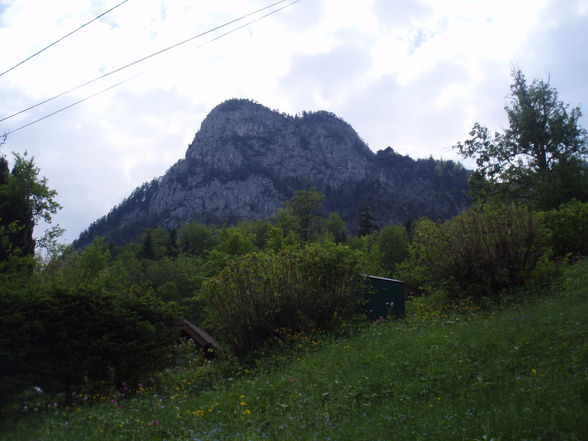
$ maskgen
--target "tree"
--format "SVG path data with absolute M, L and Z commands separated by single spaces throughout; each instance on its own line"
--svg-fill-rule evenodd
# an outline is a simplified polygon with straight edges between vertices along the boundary
M 358 235 L 361 236 L 369 235 L 371 233 L 378 230 L 378 228 L 373 211 L 372 202 L 371 200 L 367 200 L 362 203 L 359 209 L 359 228 Z
M 307 190 L 300 190 L 296 191 L 293 197 L 286 203 L 286 207 L 281 214 L 281 218 L 277 215 L 279 223 L 283 224 L 285 222 L 279 222 L 285 217 L 290 217 L 295 231 L 300 237 L 305 242 L 309 240 L 318 219 L 318 213 L 323 207 L 325 196 L 315 188 Z M 283 216 L 286 214 L 291 216 Z M 288 230 L 288 228 L 283 229 Z
M 387 275 L 392 276 L 397 265 L 405 259 L 408 255 L 408 251 L 409 239 L 407 230 L 404 226 L 396 225 L 388 225 L 379 231 L 377 245 L 380 256 L 380 263 L 383 269 L 386 271 Z
M 179 229 L 177 241 L 181 251 L 187 254 L 198 256 L 204 256 L 206 251 L 210 250 L 216 245 L 218 241 L 216 228 L 195 222 L 183 224 Z
M 163 228 L 152 228 L 146 230 L 142 236 L 142 248 L 140 254 L 141 258 L 158 260 L 166 256 L 172 256 L 176 255 L 176 234 L 173 230 L 169 231 Z
M 490 134 L 487 128 L 476 123 L 470 133 L 471 138 L 463 143 L 458 143 L 455 147 L 464 158 L 475 158 L 478 167 L 471 177 L 470 184 L 473 194 L 479 199 L 525 202 L 534 207 L 544 209 L 553 208 L 573 198 L 584 200 L 588 199 L 588 168 L 585 161 L 588 154 L 588 140 L 586 132 L 579 124 L 582 113 L 579 107 L 572 108 L 559 100 L 557 91 L 547 82 L 538 79 L 528 83 L 522 72 L 518 70 L 512 72 L 513 80 L 510 97 L 505 108 L 510 126 L 502 133 Z
M 345 222 L 338 213 L 333 212 L 329 214 L 329 217 L 322 222 L 323 229 L 327 235 L 328 239 L 336 243 L 342 243 L 346 242 L 348 234 L 347 233 L 347 226 Z
M 240 256 L 253 251 L 255 247 L 253 243 L 252 236 L 236 227 L 229 227 L 221 230 L 219 240 L 219 244 L 214 248 L 217 250 L 229 256 Z
M 48 188 L 46 178 L 39 178 L 39 169 L 34 163 L 34 158 L 28 159 L 26 154 L 20 155 L 15 153 L 13 169 L 9 171 L 8 162 L 4 156 L 0 157 L 0 262 L 7 260 L 10 256 L 17 257 L 30 256 L 34 254 L 35 244 L 33 237 L 33 230 L 40 220 L 50 223 L 53 216 L 61 207 L 55 200 L 56 191 Z M 57 227 L 48 233 L 54 236 L 56 231 L 61 229 Z

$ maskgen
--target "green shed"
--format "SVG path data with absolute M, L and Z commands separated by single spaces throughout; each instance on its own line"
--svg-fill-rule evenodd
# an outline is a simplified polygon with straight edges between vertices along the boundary
M 390 315 L 396 318 L 401 318 L 405 316 L 404 282 L 400 280 L 366 275 L 366 282 L 371 289 L 368 305 L 368 316 L 371 321 L 386 317 Z

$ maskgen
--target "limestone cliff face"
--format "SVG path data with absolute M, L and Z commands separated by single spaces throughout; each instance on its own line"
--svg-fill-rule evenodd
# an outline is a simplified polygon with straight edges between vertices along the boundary
M 186 158 L 218 173 L 232 173 L 236 170 L 274 171 L 285 178 L 305 180 L 321 187 L 337 188 L 350 182 L 363 179 L 373 154 L 348 124 L 331 114 L 320 112 L 309 114 L 299 118 L 277 113 L 257 104 L 244 100 L 230 100 L 216 107 L 203 122 L 201 128 L 187 152 Z
M 357 222 L 357 213 L 362 203 L 369 202 L 380 224 L 403 221 L 424 215 L 436 218 L 453 216 L 469 203 L 464 194 L 467 172 L 454 164 L 431 160 L 417 161 L 396 154 L 390 149 L 374 154 L 348 123 L 328 112 L 305 113 L 295 117 L 279 113 L 249 100 L 229 100 L 214 108 L 202 123 L 184 158 L 171 167 L 164 176 L 140 187 L 122 203 L 92 225 L 80 237 L 78 244 L 83 245 L 97 235 L 104 235 L 117 243 L 127 242 L 144 227 L 162 227 L 173 229 L 185 222 L 230 223 L 243 219 L 263 219 L 273 216 L 292 195 L 295 190 L 316 187 L 327 196 L 326 206 L 329 211 L 338 211 L 349 223 L 352 230 Z

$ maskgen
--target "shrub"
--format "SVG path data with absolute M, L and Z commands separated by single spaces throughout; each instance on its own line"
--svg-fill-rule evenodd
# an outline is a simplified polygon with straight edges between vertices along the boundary
M 327 243 L 322 245 L 310 244 L 301 249 L 286 249 L 277 254 L 269 252 L 255 252 L 232 261 L 216 276 L 207 281 L 203 290 L 210 308 L 209 323 L 216 336 L 236 353 L 242 355 L 260 346 L 269 339 L 278 335 L 278 328 L 296 332 L 306 332 L 316 328 L 332 330 L 340 320 L 353 316 L 359 303 L 361 289 L 360 254 L 345 246 Z
M 585 256 L 588 255 L 588 203 L 576 201 L 572 201 L 561 206 L 557 209 L 548 211 L 542 214 L 542 222 L 548 231 L 551 247 L 556 257 L 564 257 L 567 253 L 578 254 Z
M 95 290 L 76 290 L 56 287 L 45 289 L 32 287 L 24 290 L 4 293 L 0 300 L 0 353 L 2 361 L 0 368 L 0 388 L 4 396 L 15 396 L 27 387 L 37 386 L 51 392 L 70 392 L 77 386 L 94 389 L 121 383 L 136 381 L 173 361 L 172 345 L 177 341 L 177 314 L 173 307 L 162 302 L 148 292 L 130 291 L 122 293 L 112 293 Z
M 472 208 L 460 215 L 441 224 L 435 224 L 429 221 L 421 222 L 416 229 L 409 257 L 402 265 L 401 274 L 411 285 L 428 291 L 443 290 L 452 298 L 459 297 L 471 297 L 477 299 L 494 296 L 504 289 L 523 284 L 545 251 L 539 226 L 535 216 L 525 208 L 514 205 L 484 205 Z

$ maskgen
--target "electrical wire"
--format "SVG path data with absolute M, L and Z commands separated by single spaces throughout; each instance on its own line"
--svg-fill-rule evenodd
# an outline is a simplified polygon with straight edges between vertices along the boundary
M 68 109 L 106 92 L 146 73 L 154 69 L 155 68 L 150 68 L 117 83 L 79 100 L 24 125 L 5 133 L 4 136 L 7 136 L 15 132 L 28 127 Z M 257 22 L 303 0 L 295 0 L 290 3 L 263 15 L 214 38 L 197 47 L 199 48 L 203 47 L 226 36 Z M 273 5 L 274 6 L 285 1 L 280 1 Z M 241 18 L 252 15 L 253 13 Z M 234 19 L 231 23 L 235 23 Z M 262 9 L 266 9 L 271 6 Z M 214 28 L 219 29 L 220 27 Z M 209 33 L 210 31 L 205 32 Z
M 5 137 L 15 132 L 30 126 L 46 119 L 70 108 L 108 91 L 129 81 L 135 78 L 144 73 L 142 72 L 138 74 L 112 85 L 107 88 L 86 97 L 68 105 L 44 116 L 17 128 L 8 132 L 3 133 Z
M 31 55 L 10 68 L 1 73 L 0 72 L 0 77 L 11 71 L 17 67 L 21 65 L 53 46 L 95 21 L 127 2 L 129 0 L 124 0 L 118 4 L 94 18 L 88 22 L 80 26 L 52 43 Z
M 134 61 L 104 74 L 93 79 L 80 84 L 72 88 L 35 104 L 12 114 L 4 117 L 0 119 L 0 122 L 2 122 L 54 100 L 104 78 L 118 72 L 154 57 L 177 47 L 230 25 L 278 5 L 286 2 L 290 0 L 281 0 L 240 17 L 232 20 L 201 33 L 180 42 Z M 301 0 L 297 0 L 293 4 Z

